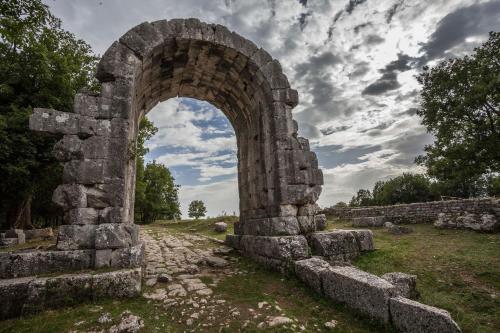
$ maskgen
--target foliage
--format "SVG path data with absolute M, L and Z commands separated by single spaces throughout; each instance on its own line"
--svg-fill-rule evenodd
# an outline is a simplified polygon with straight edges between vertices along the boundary
M 422 202 L 438 200 L 439 196 L 434 193 L 433 190 L 432 184 L 426 175 L 405 173 L 403 175 L 390 179 L 387 181 L 380 181 L 375 184 L 373 191 L 373 200 L 372 204 L 377 205 L 388 205 L 408 203 Z
M 422 123 L 435 138 L 435 142 L 425 147 L 425 155 L 417 157 L 416 162 L 427 167 L 428 174 L 441 182 L 440 187 L 443 194 L 464 197 L 476 196 L 484 194 L 488 176 L 500 172 L 500 32 L 491 32 L 489 39 L 485 44 L 475 50 L 473 55 L 441 62 L 433 68 L 425 68 L 418 78 L 422 86 L 421 106 L 417 113 L 422 117 Z
M 338 202 L 333 206 L 336 208 L 344 208 L 348 207 L 347 203 L 343 202 L 344 201 L 340 201 Z
M 188 213 L 189 217 L 191 217 L 197 219 L 201 217 L 205 216 L 207 210 L 202 200 L 194 200 L 189 204 Z
M 153 136 L 159 130 L 145 117 L 141 120 L 138 134 L 136 151 L 138 154 L 136 157 L 136 179 L 135 202 L 135 214 L 137 222 L 147 223 L 151 223 L 158 219 L 176 219 L 180 218 L 180 212 L 178 196 L 179 185 L 174 184 L 175 179 L 170 172 L 165 166 L 154 161 L 144 166 L 144 156 L 150 151 L 145 146 L 145 142 Z
M 60 176 L 60 168 L 52 156 L 51 151 L 56 138 L 53 136 L 30 132 L 28 128 L 28 119 L 33 107 L 53 108 L 63 111 L 72 111 L 74 93 L 84 88 L 96 88 L 93 72 L 98 60 L 88 44 L 61 28 L 61 22 L 50 13 L 48 7 L 39 0 L 5 0 L 0 3 L 0 175 L 0 223 L 10 227 L 22 210 L 29 210 L 29 203 L 34 192 L 43 193 L 42 197 L 52 192 Z M 42 215 L 55 213 L 50 209 L 51 213 L 42 210 L 33 212 Z
M 374 200 L 370 191 L 366 189 L 359 189 L 355 197 L 354 195 L 349 202 L 349 206 L 353 207 L 366 206 L 370 206 Z

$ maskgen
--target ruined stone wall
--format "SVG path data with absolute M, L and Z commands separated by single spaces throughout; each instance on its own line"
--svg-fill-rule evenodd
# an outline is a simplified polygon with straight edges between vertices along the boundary
M 322 211 L 328 215 L 345 219 L 351 219 L 365 217 L 371 217 L 384 216 L 386 221 L 397 223 L 416 223 L 431 222 L 435 221 L 440 213 L 455 215 L 467 213 L 476 214 L 495 213 L 495 209 L 500 209 L 500 200 L 493 198 L 480 198 L 476 199 L 471 199 L 427 202 L 386 206 L 376 206 L 356 208 L 327 208 Z

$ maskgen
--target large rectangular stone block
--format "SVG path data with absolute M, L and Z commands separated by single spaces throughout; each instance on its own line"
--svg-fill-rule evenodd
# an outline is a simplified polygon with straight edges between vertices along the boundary
M 57 244 L 57 250 L 68 250 L 89 249 L 93 249 L 95 242 L 97 225 L 61 225 L 59 229 Z
M 303 235 L 291 236 L 278 236 L 274 237 L 270 236 L 259 236 L 243 235 L 240 240 L 240 249 L 244 252 L 250 255 L 255 254 L 260 256 L 282 260 L 289 260 L 293 261 L 308 258 L 309 256 L 309 250 L 306 239 Z
M 123 270 L 93 275 L 93 296 L 94 300 L 108 297 L 115 298 L 135 297 L 139 295 L 141 291 L 141 285 L 142 279 L 141 268 L 137 268 L 133 269 Z
M 378 319 L 384 322 L 389 322 L 389 299 L 396 296 L 396 290 L 394 286 L 385 280 L 376 276 L 353 267 L 345 266 L 334 266 L 322 273 L 323 289 L 326 296 L 335 301 L 343 303 L 368 315 L 373 318 Z
M 309 259 L 299 260 L 294 263 L 295 272 L 299 279 L 301 280 L 319 294 L 323 295 L 322 276 L 324 271 L 331 267 L 329 263 L 319 258 L 311 258 Z
M 62 184 L 57 187 L 53 194 L 52 201 L 66 211 L 72 208 L 82 208 L 87 207 L 87 199 L 86 190 L 84 186 L 77 184 Z
M 104 249 L 115 249 L 124 248 L 136 245 L 138 242 L 138 226 L 134 224 L 125 224 L 108 223 L 104 224 L 97 225 L 95 240 L 95 248 L 99 250 Z
M 105 177 L 105 160 L 101 159 L 97 160 L 75 160 L 65 163 L 64 167 L 63 176 L 63 181 L 66 183 L 89 184 L 95 184 L 104 183 Z
M 401 297 L 390 298 L 390 313 L 392 323 L 397 330 L 403 332 L 428 333 L 459 333 L 462 331 L 447 311 L 427 305 Z
M 312 233 L 309 237 L 311 247 L 313 254 L 324 257 L 333 261 L 347 261 L 353 259 L 360 255 L 360 250 L 354 234 L 349 231 L 341 230 L 335 230 L 337 231 L 325 232 L 320 232 Z
M 93 208 L 77 208 L 69 210 L 65 214 L 65 221 L 67 224 L 82 225 L 93 224 L 97 224 L 99 215 L 97 210 Z

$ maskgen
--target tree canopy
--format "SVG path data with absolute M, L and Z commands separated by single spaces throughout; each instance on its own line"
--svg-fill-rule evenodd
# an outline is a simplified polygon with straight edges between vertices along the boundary
M 205 216 L 206 212 L 206 208 L 202 200 L 194 200 L 189 204 L 188 213 L 189 217 L 196 218 L 194 219 L 198 219 L 201 217 Z
M 425 155 L 416 158 L 417 163 L 426 166 L 428 175 L 438 180 L 443 194 L 462 197 L 476 196 L 485 194 L 487 181 L 500 173 L 500 33 L 491 31 L 489 39 L 484 45 L 475 49 L 472 55 L 444 61 L 432 68 L 425 68 L 418 78 L 422 86 L 420 109 L 417 112 L 426 128 L 435 138 L 434 143 L 425 147 Z
M 56 214 L 50 201 L 52 191 L 58 183 L 62 173 L 60 167 L 51 154 L 56 137 L 44 134 L 31 132 L 28 127 L 28 119 L 33 107 L 51 108 L 71 112 L 75 93 L 83 89 L 95 89 L 97 85 L 93 75 L 98 59 L 93 53 L 89 45 L 61 28 L 61 21 L 53 16 L 46 5 L 39 0 L 5 0 L 0 3 L 0 175 L 0 223 L 9 228 L 15 224 L 25 226 L 31 222 L 30 210 L 33 194 L 37 203 L 34 208 L 48 208 L 33 212 L 47 218 L 47 214 Z
M 144 157 L 149 151 L 145 144 L 158 130 L 145 116 L 141 121 L 137 140 L 136 153 L 136 179 L 135 202 L 135 216 L 137 222 L 146 223 L 151 223 L 160 218 L 169 219 L 180 218 L 180 206 L 178 198 L 178 193 L 179 185 L 175 185 L 175 180 L 168 169 L 163 165 L 154 161 L 144 166 Z

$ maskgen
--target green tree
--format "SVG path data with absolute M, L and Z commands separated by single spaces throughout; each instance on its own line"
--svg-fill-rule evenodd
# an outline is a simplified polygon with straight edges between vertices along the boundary
M 372 205 L 373 199 L 372 195 L 370 191 L 371 190 L 363 189 L 359 189 L 355 197 L 354 195 L 349 202 L 349 206 L 353 207 L 368 206 Z
M 136 158 L 136 177 L 135 200 L 135 213 L 136 221 L 143 223 L 151 223 L 160 218 L 169 219 L 180 218 L 180 206 L 178 198 L 178 193 L 179 185 L 175 185 L 175 180 L 168 169 L 164 166 L 155 162 L 144 165 L 144 156 L 150 151 L 144 144 L 159 130 L 147 118 L 143 117 L 140 122 L 139 131 L 135 152 Z
M 416 162 L 427 167 L 428 174 L 439 181 L 439 187 L 443 194 L 462 197 L 469 197 L 485 194 L 486 180 L 489 176 L 500 173 L 500 33 L 491 31 L 489 39 L 484 45 L 475 49 L 474 55 L 444 61 L 432 68 L 425 68 L 418 78 L 422 86 L 421 103 L 418 113 L 427 129 L 435 138 L 435 142 L 425 147 L 425 155 L 417 157 Z
M 188 213 L 189 217 L 191 217 L 197 219 L 206 215 L 206 208 L 202 200 L 194 200 L 189 204 Z
M 7 227 L 28 227 L 31 223 L 31 204 L 34 193 L 38 193 L 37 199 L 49 197 L 61 177 L 61 168 L 50 153 L 57 137 L 45 134 L 29 132 L 28 119 L 33 107 L 46 107 L 71 112 L 75 93 L 83 89 L 95 89 L 97 85 L 93 75 L 98 59 L 93 53 L 89 45 L 61 28 L 61 21 L 53 16 L 47 7 L 39 0 L 5 0 L 0 3 L 0 187 L 0 223 Z
M 423 202 L 436 200 L 440 198 L 433 190 L 432 184 L 426 175 L 405 173 L 403 175 L 384 181 L 379 181 L 375 184 L 372 192 L 373 194 L 373 204 L 378 205 L 389 205 L 406 203 Z

